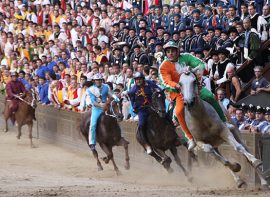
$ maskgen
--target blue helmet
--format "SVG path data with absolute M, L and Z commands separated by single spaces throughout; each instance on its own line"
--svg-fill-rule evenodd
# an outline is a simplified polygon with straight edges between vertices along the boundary
M 136 72 L 134 75 L 134 79 L 142 78 L 145 79 L 144 75 L 142 75 L 144 74 L 140 72 Z

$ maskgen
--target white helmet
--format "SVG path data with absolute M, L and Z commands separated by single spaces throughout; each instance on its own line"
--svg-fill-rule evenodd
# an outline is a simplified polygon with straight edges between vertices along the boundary
M 103 78 L 103 76 L 99 73 L 98 73 L 94 75 L 92 79 L 95 80 L 102 80 Z

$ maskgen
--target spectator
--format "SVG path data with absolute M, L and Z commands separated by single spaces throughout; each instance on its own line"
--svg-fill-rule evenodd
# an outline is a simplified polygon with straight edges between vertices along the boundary
M 256 133 L 262 133 L 263 129 L 268 125 L 267 121 L 265 121 L 264 116 L 264 109 L 262 107 L 258 106 L 257 107 L 256 112 L 256 116 L 255 120 L 251 123 L 250 130 L 251 132 Z
M 229 66 L 227 70 L 228 79 L 230 82 L 230 94 L 231 92 L 230 100 L 235 103 L 239 100 L 245 97 L 245 93 L 243 92 L 241 87 L 241 83 L 239 79 L 236 75 L 234 66 Z
M 243 109 L 244 108 L 239 108 L 237 109 L 236 110 L 235 117 L 233 118 L 232 119 L 233 124 L 239 128 L 242 123 L 243 125 L 243 123 L 245 120 Z
M 220 88 L 218 88 L 216 92 L 216 94 L 218 101 L 222 103 L 224 108 L 227 109 L 228 109 L 228 108 L 230 101 L 230 100 L 225 97 L 225 93 L 224 89 Z
M 251 86 L 251 90 L 250 94 L 253 95 L 260 93 L 258 92 L 267 91 L 269 89 L 269 85 L 270 85 L 268 80 L 265 79 L 262 75 L 263 68 L 261 66 L 257 66 L 254 68 L 255 78 L 252 82 Z

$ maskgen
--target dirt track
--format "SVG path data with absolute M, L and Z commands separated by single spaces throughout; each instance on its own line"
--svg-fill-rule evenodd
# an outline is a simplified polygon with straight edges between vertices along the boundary
M 104 170 L 98 173 L 95 162 L 90 154 L 69 150 L 39 141 L 38 148 L 30 148 L 26 132 L 24 132 L 21 140 L 16 140 L 16 134 L 14 131 L 6 133 L 1 132 L 0 133 L 0 196 L 100 196 L 191 196 L 269 196 L 269 193 L 263 192 L 255 189 L 241 190 L 235 189 L 232 178 L 227 172 L 221 169 L 195 169 L 194 174 L 194 181 L 192 184 L 188 183 L 182 173 L 175 170 L 174 174 L 167 174 L 161 167 L 149 165 L 149 167 L 142 168 L 131 163 L 131 169 L 128 171 L 124 170 L 122 163 L 117 159 L 122 176 L 117 177 L 114 172 L 111 165 L 107 165 L 103 164 Z M 35 138 L 34 143 L 38 144 Z M 2 121 L 0 123 L 2 128 Z

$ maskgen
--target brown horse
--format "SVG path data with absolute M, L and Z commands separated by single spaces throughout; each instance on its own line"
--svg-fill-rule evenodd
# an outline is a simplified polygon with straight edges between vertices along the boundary
M 30 142 L 31 143 L 31 147 L 34 147 L 32 140 L 32 134 L 33 120 L 35 120 L 35 109 L 37 106 L 37 98 L 35 90 L 30 92 L 27 92 L 25 98 L 21 98 L 18 96 L 14 96 L 19 100 L 20 100 L 19 104 L 18 109 L 15 113 L 15 119 L 17 123 L 18 127 L 18 133 L 17 138 L 20 139 L 21 135 L 21 130 L 22 126 L 27 125 L 28 125 Z M 3 113 L 5 121 L 5 127 L 4 131 L 7 132 L 8 130 L 8 124 L 7 122 L 10 117 L 11 119 L 12 114 L 10 110 L 11 101 L 7 100 L 5 103 L 5 107 Z
M 128 147 L 129 142 L 124 139 L 121 135 L 121 129 L 118 123 L 118 121 L 123 119 L 123 116 L 121 112 L 120 103 L 113 100 L 110 104 L 108 111 L 102 114 L 98 122 L 96 133 L 96 139 L 102 150 L 106 153 L 106 157 L 102 158 L 106 164 L 111 160 L 117 175 L 121 174 L 115 162 L 112 150 L 113 146 L 123 146 L 125 150 L 125 161 L 126 159 L 125 170 L 130 168 L 129 160 Z M 89 146 L 88 134 L 90 125 L 91 109 L 90 111 L 85 112 L 81 121 L 80 128 L 81 132 L 84 136 Z M 97 161 L 98 170 L 104 170 L 99 160 L 97 150 L 91 150 L 94 156 Z

